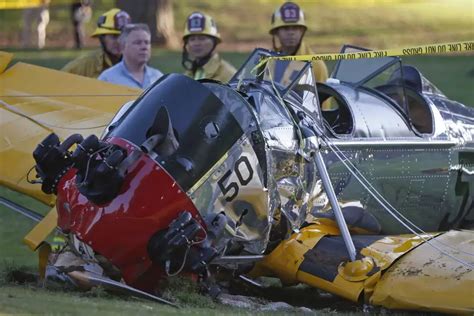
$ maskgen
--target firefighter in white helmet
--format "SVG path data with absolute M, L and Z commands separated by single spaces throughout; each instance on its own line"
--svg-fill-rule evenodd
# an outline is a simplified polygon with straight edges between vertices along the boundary
M 96 37 L 100 40 L 101 48 L 86 55 L 81 56 L 65 65 L 62 70 L 68 72 L 88 77 L 97 78 L 103 71 L 120 62 L 121 56 L 120 46 L 118 42 L 118 38 L 123 27 L 131 22 L 129 14 L 122 10 L 115 8 L 106 12 L 99 17 L 96 29 L 92 35 L 92 37 Z
M 237 70 L 229 63 L 221 58 L 215 50 L 217 45 L 221 42 L 221 37 L 217 29 L 216 23 L 211 17 L 200 12 L 194 12 L 187 17 L 183 38 L 184 44 L 182 58 L 182 64 L 185 69 L 184 74 L 195 79 L 212 79 L 227 83 Z

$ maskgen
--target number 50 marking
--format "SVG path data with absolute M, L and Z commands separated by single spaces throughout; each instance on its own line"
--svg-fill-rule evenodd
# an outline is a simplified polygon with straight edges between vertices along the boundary
M 233 168 L 235 172 L 241 186 L 247 185 L 251 181 L 254 172 L 248 159 L 246 156 L 241 156 L 235 163 Z M 223 195 L 225 195 L 230 192 L 232 192 L 231 195 L 225 197 L 225 200 L 228 202 L 232 201 L 238 194 L 239 190 L 239 185 L 235 182 L 230 182 L 226 186 L 224 182 L 232 175 L 232 170 L 228 170 L 218 181 L 218 185 Z M 246 168 L 248 173 L 247 177 L 245 179 L 241 172 L 242 168 Z

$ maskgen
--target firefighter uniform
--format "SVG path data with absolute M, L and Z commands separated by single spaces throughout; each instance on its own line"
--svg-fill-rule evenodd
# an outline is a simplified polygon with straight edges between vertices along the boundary
M 313 71 L 314 77 L 317 82 L 325 82 L 328 77 L 328 72 L 325 62 L 320 60 L 317 60 L 312 62 Z M 287 69 L 285 73 L 279 81 L 281 83 L 285 85 L 294 79 L 291 76 L 293 71 L 299 72 L 299 68 L 295 69 Z M 298 50 L 295 55 L 310 55 L 315 53 L 302 41 Z
M 203 79 L 211 79 L 223 82 L 228 82 L 236 72 L 236 69 L 229 63 L 221 58 L 215 51 L 215 47 L 222 41 L 215 22 L 211 16 L 197 12 L 193 12 L 187 19 L 183 37 L 185 45 L 183 49 L 183 59 L 182 63 L 185 68 L 184 74 L 196 80 Z M 187 40 L 191 35 L 204 35 L 213 39 L 214 46 L 207 56 L 198 60 L 190 56 L 186 48 Z
M 197 69 L 194 73 L 190 70 L 186 70 L 184 73 L 185 75 L 197 80 L 206 78 L 216 80 L 223 82 L 228 82 L 235 73 L 236 69 L 229 63 L 221 58 L 216 52 L 210 59 L 207 63 Z
M 102 37 L 106 35 L 113 35 L 117 36 L 121 34 L 121 30 L 126 24 L 130 23 L 130 16 L 126 12 L 116 8 L 114 8 L 106 12 L 99 17 L 96 29 L 92 35 L 92 37 L 97 37 L 101 40 L 102 49 L 90 53 L 83 56 L 81 56 L 65 65 L 62 69 L 62 71 L 93 78 L 97 78 L 100 73 L 114 65 L 107 51 Z M 120 60 L 118 59 L 115 63 L 116 63 Z
M 313 72 L 317 82 L 325 82 L 328 78 L 328 70 L 326 65 L 324 61 L 321 60 L 317 60 L 312 62 Z M 305 42 L 303 41 L 302 40 L 299 48 L 295 55 L 310 55 L 314 54 L 314 53 L 309 46 L 307 46 Z
M 281 52 L 281 47 L 277 47 L 275 43 L 275 38 L 278 28 L 293 26 L 298 26 L 304 28 L 304 32 L 306 32 L 307 28 L 305 21 L 304 13 L 297 4 L 290 2 L 286 2 L 272 14 L 271 25 L 269 32 L 273 37 L 273 47 L 277 52 Z M 325 82 L 328 78 L 328 68 L 323 60 L 312 61 L 313 73 L 317 82 Z M 310 55 L 314 54 L 310 47 L 303 41 L 304 33 L 303 34 L 299 46 L 294 55 Z M 337 106 L 335 103 L 328 100 L 322 104 L 322 110 L 333 110 Z
M 106 53 L 102 50 L 97 50 L 90 53 L 80 57 L 70 62 L 63 67 L 62 71 L 93 78 L 97 78 L 103 71 L 109 68 L 113 65 L 110 59 Z

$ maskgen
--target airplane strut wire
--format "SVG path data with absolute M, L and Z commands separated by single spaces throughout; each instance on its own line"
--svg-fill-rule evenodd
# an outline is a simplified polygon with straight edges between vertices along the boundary
M 385 199 L 382 194 L 379 193 L 350 160 L 335 144 L 331 142 L 329 138 L 323 136 L 324 142 L 331 148 L 338 158 L 348 170 L 377 201 L 390 215 L 411 232 L 426 242 L 441 253 L 462 264 L 474 270 L 474 265 L 446 252 L 432 243 L 435 242 L 446 247 L 450 248 L 455 251 L 461 253 L 471 256 L 474 256 L 474 254 L 457 249 L 435 239 L 428 240 L 427 238 L 421 234 L 428 234 L 402 214 Z M 415 228 L 421 232 L 419 234 L 415 229 Z M 410 227 L 411 224 L 414 228 Z

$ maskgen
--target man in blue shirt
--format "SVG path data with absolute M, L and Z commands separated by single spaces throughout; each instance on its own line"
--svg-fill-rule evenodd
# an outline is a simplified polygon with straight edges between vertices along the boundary
M 160 71 L 146 65 L 151 57 L 151 37 L 149 27 L 145 24 L 127 24 L 122 30 L 119 40 L 122 52 L 122 61 L 101 73 L 97 79 L 109 82 L 143 89 L 147 88 L 163 75 Z

